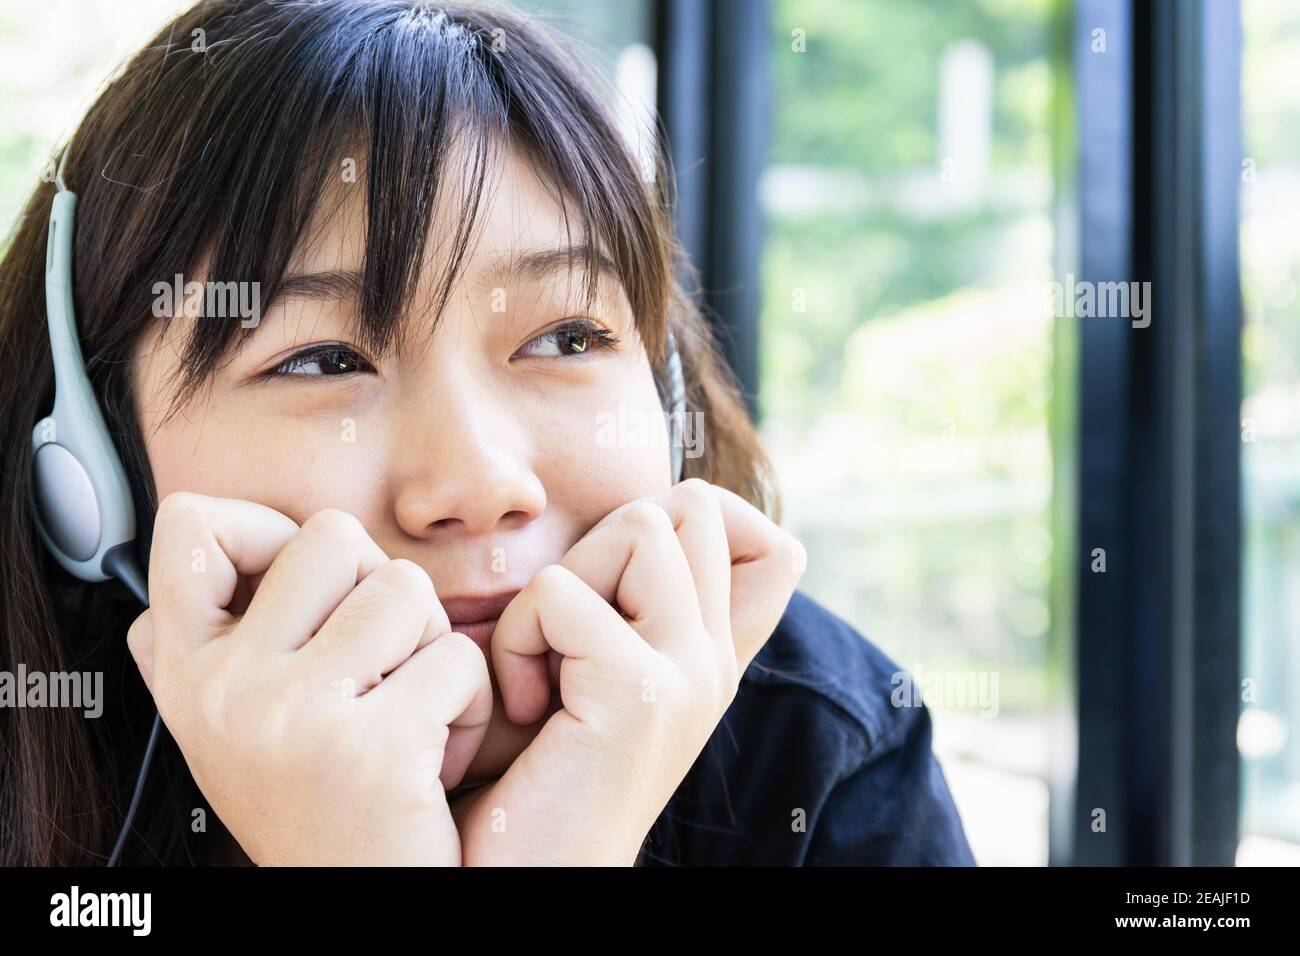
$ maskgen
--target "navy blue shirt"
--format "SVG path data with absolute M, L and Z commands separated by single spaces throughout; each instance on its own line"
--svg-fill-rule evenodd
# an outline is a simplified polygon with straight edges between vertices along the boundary
M 795 592 L 776 630 L 743 675 L 735 700 L 648 836 L 637 862 L 647 865 L 974 865 L 974 860 L 941 769 L 931 750 L 931 718 L 925 706 L 894 707 L 891 700 L 901 669 L 853 627 L 800 592 Z

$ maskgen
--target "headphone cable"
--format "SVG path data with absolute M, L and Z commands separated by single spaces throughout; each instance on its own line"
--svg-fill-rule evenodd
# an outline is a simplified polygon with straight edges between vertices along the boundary
M 152 727 L 130 803 L 114 847 L 107 863 L 107 867 L 116 867 L 132 827 L 143 793 L 148 774 L 161 732 L 162 723 L 160 714 L 155 710 Z M 146 609 L 149 605 L 146 580 L 131 555 L 131 543 L 126 543 L 111 549 L 105 553 L 102 566 L 105 572 L 120 580 Z

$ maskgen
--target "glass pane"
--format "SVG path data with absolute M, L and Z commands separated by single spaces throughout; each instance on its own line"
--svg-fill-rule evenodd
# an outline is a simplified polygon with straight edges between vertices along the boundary
M 571 35 L 593 56 L 601 71 L 591 77 L 608 97 L 621 132 L 639 159 L 646 179 L 653 179 L 656 142 L 653 121 L 656 99 L 657 66 L 653 45 L 653 26 L 651 0 L 628 0 L 614 5 L 602 0 L 535 0 L 530 4 L 517 7 Z M 612 88 L 604 89 L 607 81 L 612 81 Z
M 1300 7 L 1271 0 L 1243 0 L 1243 103 L 1244 145 L 1241 192 L 1241 261 L 1246 322 L 1243 335 L 1244 395 L 1242 414 L 1244 525 L 1243 556 L 1243 706 L 1237 735 L 1243 763 L 1242 841 L 1237 862 L 1300 865 L 1300 697 L 1293 692 L 1300 684 L 1300 284 L 1300 85 L 1295 81 L 1300 55 Z
M 51 153 L 68 135 L 100 85 L 120 62 L 140 47 L 165 21 L 193 5 L 194 0 L 48 0 L 39 4 L 6 4 L 0 7 L 0 222 L 11 224 Z M 652 48 L 651 0 L 631 0 L 615 5 L 599 0 L 536 0 L 525 9 L 578 39 L 592 53 L 613 86 L 608 90 L 624 133 L 649 167 L 655 141 L 650 121 L 655 100 L 655 60 Z
M 54 149 L 66 139 L 92 100 L 95 91 L 121 61 L 141 46 L 166 20 L 192 4 L 192 0 L 133 0 L 128 4 L 79 0 L 44 0 L 40 3 L 0 5 L 0 221 L 6 230 L 14 222 Z
M 1051 666 L 1053 316 L 1047 291 L 1053 276 L 1054 67 L 1048 44 L 1056 7 L 1050 0 L 920 3 L 909 0 L 776 0 L 773 31 L 774 129 L 762 196 L 769 228 L 763 263 L 762 428 L 780 475 L 787 525 L 807 544 L 811 562 L 801 587 L 861 630 L 913 676 L 935 718 L 935 745 L 980 864 L 1046 864 L 1053 688 Z

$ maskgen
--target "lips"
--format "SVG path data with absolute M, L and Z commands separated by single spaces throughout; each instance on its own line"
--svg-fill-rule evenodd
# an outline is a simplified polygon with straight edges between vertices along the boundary
M 471 638 L 487 656 L 489 669 L 491 673 L 490 643 L 501 614 L 522 588 L 517 588 L 492 595 L 480 596 L 454 597 L 440 601 L 448 614 L 452 631 L 462 633 Z M 554 689 L 558 689 L 560 682 L 560 670 L 563 657 L 556 651 L 550 648 L 545 655 L 549 684 Z M 558 705 L 558 696 L 553 701 L 553 707 Z
M 467 635 L 486 652 L 500 615 L 521 589 L 515 589 L 490 595 L 445 598 L 441 602 L 449 617 L 453 630 Z
M 497 623 L 496 619 L 485 621 L 468 623 L 452 621 L 452 630 L 467 635 L 487 654 L 491 638 Z

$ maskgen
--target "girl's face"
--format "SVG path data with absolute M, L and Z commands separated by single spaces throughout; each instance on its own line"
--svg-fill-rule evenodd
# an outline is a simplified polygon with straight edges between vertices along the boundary
M 358 312 L 354 295 L 362 265 L 364 183 L 340 184 L 338 203 L 326 196 L 314 238 L 294 256 L 285 290 L 264 312 L 246 344 L 218 370 L 210 386 L 165 421 L 169 383 L 191 322 L 239 319 L 181 317 L 157 324 L 141 339 L 134 370 L 138 414 L 159 498 L 179 490 L 251 500 L 282 512 L 301 524 L 321 508 L 338 508 L 356 515 L 388 557 L 410 559 L 426 569 L 442 602 L 515 593 L 543 566 L 555 562 L 604 515 L 628 501 L 663 490 L 671 484 L 663 410 L 627 297 L 613 273 L 602 274 L 593 311 L 584 311 L 582 275 L 568 269 L 563 211 L 523 158 L 503 151 L 484 198 L 481 238 L 473 244 L 435 332 L 428 332 L 455 212 L 448 208 L 435 214 L 406 346 L 382 361 L 360 351 L 353 328 Z M 509 725 L 498 698 L 490 730 L 466 782 L 500 774 L 540 728 Z M 618 422 L 643 423 L 633 441 L 619 441 Z M 451 173 L 439 195 L 456 194 L 460 184 Z M 469 621 L 448 606 L 453 625 Z

